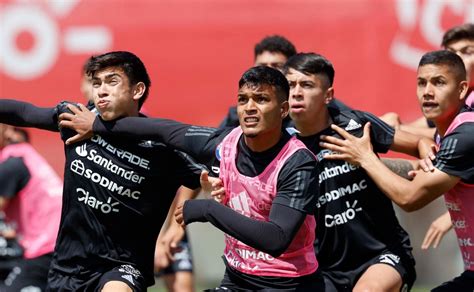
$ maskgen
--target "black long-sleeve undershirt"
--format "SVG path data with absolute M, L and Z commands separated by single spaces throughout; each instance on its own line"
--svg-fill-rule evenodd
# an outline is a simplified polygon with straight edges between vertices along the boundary
M 29 103 L 7 99 L 0 99 L 0 123 L 3 123 L 20 127 L 33 127 L 46 130 L 59 132 L 56 112 L 56 108 L 44 108 L 35 106 Z
M 142 139 L 148 139 L 162 142 L 187 153 L 196 158 L 202 161 L 202 156 L 209 156 L 204 153 L 213 153 L 217 144 L 212 144 L 206 147 L 210 136 L 216 133 L 217 129 L 200 127 L 195 126 L 178 122 L 173 120 L 157 118 L 143 120 L 145 119 L 138 117 L 129 117 L 112 121 L 104 121 L 97 116 L 93 125 L 93 132 L 100 135 L 114 135 L 126 137 L 133 135 L 138 136 Z M 196 128 L 196 132 L 192 131 Z
M 185 202 L 184 207 L 184 220 L 186 224 L 194 222 L 209 222 L 224 232 L 250 246 L 276 257 L 280 255 L 288 248 L 297 232 L 304 221 L 306 216 L 304 212 L 279 204 L 273 204 L 270 211 L 269 217 L 269 221 L 259 221 L 243 215 L 211 199 L 203 200 L 190 200 Z

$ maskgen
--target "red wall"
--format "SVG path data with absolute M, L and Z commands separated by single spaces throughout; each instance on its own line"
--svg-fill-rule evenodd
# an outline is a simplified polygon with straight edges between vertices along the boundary
M 388 111 L 398 111 L 404 120 L 411 120 L 420 115 L 415 96 L 415 69 L 421 53 L 438 48 L 443 32 L 451 26 L 474 20 L 474 0 L 278 0 L 159 0 L 122 0 L 12 1 L 0 0 L 0 97 L 24 100 L 43 106 L 52 106 L 62 99 L 82 101 L 79 91 L 80 70 L 83 62 L 90 55 L 112 50 L 128 50 L 137 54 L 146 64 L 152 79 L 151 95 L 145 106 L 151 115 L 173 118 L 185 122 L 206 125 L 217 125 L 234 101 L 239 77 L 253 62 L 253 47 L 263 36 L 280 33 L 290 39 L 300 51 L 313 51 L 323 54 L 333 62 L 336 70 L 335 84 L 336 96 L 354 107 L 378 114 Z M 52 163 L 58 171 L 62 172 L 62 145 L 57 135 L 33 130 L 33 143 Z

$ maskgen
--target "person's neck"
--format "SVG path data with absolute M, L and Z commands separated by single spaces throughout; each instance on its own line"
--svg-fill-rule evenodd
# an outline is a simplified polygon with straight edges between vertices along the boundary
M 294 122 L 297 130 L 301 133 L 298 134 L 303 137 L 308 136 L 314 135 L 322 131 L 330 126 L 333 122 L 331 117 L 327 108 L 325 108 L 321 114 L 315 115 L 313 119 L 303 121 L 299 120 Z
M 256 137 L 248 137 L 244 135 L 244 141 L 247 146 L 251 151 L 256 152 L 262 152 L 267 150 L 274 146 L 278 143 L 281 138 L 282 134 L 281 130 L 279 133 L 273 133 L 270 135 L 260 135 Z
M 444 137 L 449 127 L 455 118 L 459 113 L 462 109 L 462 105 L 460 108 L 447 118 L 443 119 L 434 120 L 433 123 L 435 124 L 438 134 L 442 137 Z

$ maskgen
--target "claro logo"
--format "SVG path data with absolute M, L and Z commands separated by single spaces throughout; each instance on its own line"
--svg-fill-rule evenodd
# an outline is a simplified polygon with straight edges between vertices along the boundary
M 346 223 L 349 221 L 354 219 L 356 215 L 356 212 L 358 212 L 362 211 L 362 208 L 358 207 L 357 206 L 358 201 L 356 199 L 352 205 L 347 201 L 346 200 L 346 205 L 348 209 L 339 214 L 331 215 L 326 215 L 325 218 L 325 223 L 326 227 L 332 227 L 336 225 L 341 225 Z
M 111 212 L 119 212 L 119 209 L 118 209 L 114 207 L 120 203 L 117 202 L 113 202 L 112 204 L 112 199 L 113 198 L 109 197 L 106 202 L 101 201 L 99 200 L 95 197 L 89 194 L 89 192 L 81 188 L 77 188 L 76 191 L 78 194 L 78 201 L 83 203 L 88 206 L 92 208 L 100 211 L 105 214 L 107 214 Z

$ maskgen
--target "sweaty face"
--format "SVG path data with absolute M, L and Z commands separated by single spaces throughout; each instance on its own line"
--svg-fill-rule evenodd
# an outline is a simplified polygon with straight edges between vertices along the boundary
M 104 120 L 113 120 L 120 117 L 130 116 L 133 112 L 137 110 L 137 105 L 133 98 L 133 91 L 128 78 L 123 71 L 123 70 L 117 67 L 109 67 L 95 73 L 91 80 L 92 84 L 92 94 L 95 106 Z
M 462 40 L 451 43 L 445 48 L 459 55 L 463 60 L 466 69 L 468 82 L 471 88 L 474 87 L 474 40 Z
M 243 85 L 238 92 L 238 100 L 237 111 L 240 125 L 245 136 L 249 138 L 254 138 L 265 139 L 270 135 L 276 135 L 280 136 L 281 132 L 281 126 L 283 117 L 286 116 L 287 111 L 286 102 L 282 104 L 278 100 L 274 87 L 269 85 L 261 85 L 257 86 L 251 85 Z
M 283 67 L 287 60 L 286 56 L 280 52 L 276 52 L 264 51 L 264 52 L 256 56 L 255 61 L 255 66 L 265 66 L 280 70 L 282 70 Z
M 456 75 L 447 65 L 436 65 L 430 64 L 419 67 L 417 73 L 417 96 L 423 113 L 427 119 L 443 123 L 449 123 L 454 118 L 463 102 L 461 97 L 463 90 L 466 86 L 466 82 L 457 81 Z
M 315 75 L 314 74 L 308 75 L 290 68 L 286 76 L 288 80 L 290 88 L 289 104 L 290 106 L 290 117 L 297 123 L 299 122 L 306 123 L 317 120 L 318 115 L 325 109 L 326 105 L 332 98 L 331 90 L 332 92 L 332 87 L 328 87 L 327 80 L 324 76 L 319 74 Z

